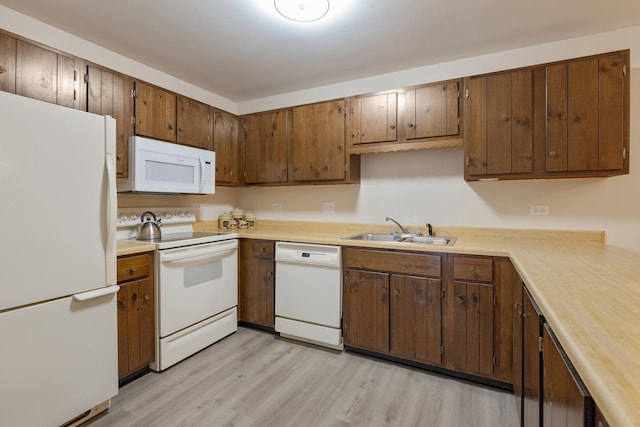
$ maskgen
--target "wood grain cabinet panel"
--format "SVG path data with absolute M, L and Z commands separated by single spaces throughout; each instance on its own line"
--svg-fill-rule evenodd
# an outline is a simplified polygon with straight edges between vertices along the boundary
M 118 373 L 121 381 L 143 370 L 155 360 L 155 298 L 153 274 L 153 252 L 148 254 L 119 257 L 117 266 L 119 291 L 117 296 L 118 350 Z
M 348 268 L 344 272 L 343 294 L 343 332 L 345 345 L 385 353 L 389 351 L 390 342 L 389 319 L 390 314 L 389 308 L 390 275 L 385 273 L 365 271 Z
M 264 241 L 248 239 L 240 239 L 239 286 L 239 320 L 245 322 L 263 326 L 273 329 L 275 325 L 275 243 L 271 241 Z
M 135 85 L 135 134 L 151 138 L 172 142 L 176 142 L 177 135 L 176 128 L 176 95 L 168 91 L 136 80 Z
M 585 427 L 594 425 L 594 403 L 586 388 L 577 374 L 566 354 L 558 342 L 549 325 L 545 323 L 543 331 L 543 423 L 543 427 Z
M 132 119 L 133 115 L 133 79 L 129 77 L 115 72 L 90 65 L 87 69 L 87 111 L 92 113 L 112 116 L 116 121 L 116 173 L 118 178 L 124 178 L 128 176 L 128 138 L 134 134 Z
M 177 143 L 207 150 L 213 151 L 214 142 L 213 127 L 214 112 L 212 107 L 208 105 L 186 97 L 177 95 Z
M 245 183 L 252 184 L 286 183 L 288 179 L 288 141 L 287 124 L 290 114 L 288 110 L 280 110 L 272 112 L 259 113 L 243 116 L 244 124 Z
M 442 360 L 442 280 L 411 276 L 391 275 L 390 314 L 390 352 L 395 356 L 434 365 L 440 365 Z
M 0 90 L 6 92 L 15 93 L 16 89 L 15 77 L 16 69 L 16 39 L 6 34 L 0 33 Z
M 297 182 L 322 181 L 340 181 L 345 179 L 346 172 L 345 143 L 345 99 L 337 100 L 301 106 L 293 108 L 291 149 L 293 169 L 293 180 Z
M 17 39 L 16 44 L 15 77 L 15 90 L 16 94 L 67 107 L 84 110 L 86 108 L 84 84 L 82 67 L 83 61 L 57 53 L 51 50 Z
M 450 136 L 459 135 L 460 116 L 459 111 L 459 101 L 460 81 L 456 80 L 411 88 L 399 93 L 398 105 L 399 139 L 419 139 Z
M 547 82 L 546 172 L 580 172 L 618 170 L 624 170 L 626 166 L 626 150 L 628 146 L 626 120 L 628 81 L 626 74 L 627 61 L 623 52 L 605 55 L 546 66 Z
M 214 150 L 216 153 L 216 183 L 224 185 L 238 185 L 242 183 L 241 160 L 241 150 L 242 144 L 240 128 L 240 121 L 238 117 L 226 112 L 216 109 L 214 112 Z
M 351 141 L 352 144 L 362 144 L 393 141 L 397 140 L 397 92 L 375 94 L 358 96 L 350 98 L 350 112 L 349 117 Z
M 467 82 L 465 110 L 465 178 L 508 174 L 525 174 L 533 172 L 533 111 L 532 70 L 517 71 L 469 78 Z

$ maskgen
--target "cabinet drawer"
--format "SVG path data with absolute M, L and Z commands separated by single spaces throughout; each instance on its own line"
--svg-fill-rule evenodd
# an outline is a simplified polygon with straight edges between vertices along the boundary
M 465 257 L 461 256 L 455 256 L 453 263 L 453 273 L 454 279 L 487 282 L 493 282 L 493 260 L 488 258 Z
M 252 244 L 252 255 L 257 258 L 274 259 L 275 257 L 275 246 L 274 242 L 270 241 L 253 241 Z
M 118 283 L 138 278 L 144 277 L 149 275 L 150 267 L 152 260 L 152 254 L 145 254 L 141 255 L 137 255 L 118 258 L 117 265 L 117 279 Z
M 345 249 L 345 266 L 349 268 L 396 273 L 419 276 L 437 277 L 441 277 L 441 255 L 423 254 L 357 249 Z

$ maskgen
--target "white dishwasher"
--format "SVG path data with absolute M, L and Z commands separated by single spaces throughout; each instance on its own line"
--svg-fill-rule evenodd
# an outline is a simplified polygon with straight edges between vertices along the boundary
M 276 268 L 275 293 L 275 329 L 283 337 L 291 338 L 339 350 L 343 349 L 341 325 L 342 297 L 341 247 L 333 246 L 285 242 L 276 242 L 275 252 Z

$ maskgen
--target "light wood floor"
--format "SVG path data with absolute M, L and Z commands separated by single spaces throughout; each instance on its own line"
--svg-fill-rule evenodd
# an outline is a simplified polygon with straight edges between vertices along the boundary
M 427 372 L 351 353 L 340 353 L 280 338 L 265 332 L 240 327 L 237 333 L 161 373 L 151 373 L 123 387 L 108 412 L 88 424 L 92 427 L 163 426 L 255 426 L 266 427 L 297 426 L 412 426 L 509 427 L 517 425 L 517 414 L 512 394 L 444 377 Z

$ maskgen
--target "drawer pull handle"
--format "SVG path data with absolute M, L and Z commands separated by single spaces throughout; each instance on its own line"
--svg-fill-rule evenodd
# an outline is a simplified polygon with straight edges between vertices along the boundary
M 138 268 L 137 265 L 133 265 L 130 267 L 130 271 L 133 273 L 137 272 Z
M 397 296 L 399 295 L 399 292 L 396 288 L 394 291 L 394 295 Z
M 463 297 L 459 296 L 456 297 L 456 302 L 459 304 L 463 304 L 465 300 L 464 299 Z
M 148 301 L 152 298 L 151 297 L 149 294 L 145 294 L 144 296 L 144 300 L 147 301 Z
M 475 273 L 476 271 L 475 267 L 471 267 L 470 270 L 472 273 Z

